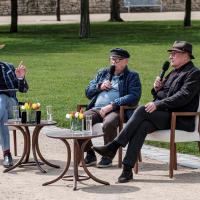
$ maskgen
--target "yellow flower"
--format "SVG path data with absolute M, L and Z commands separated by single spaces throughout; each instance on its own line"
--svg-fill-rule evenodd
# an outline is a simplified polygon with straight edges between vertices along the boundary
M 70 114 L 70 119 L 72 119 L 72 114 Z
M 25 103 L 25 109 L 28 109 L 29 107 L 28 103 Z
M 79 113 L 79 119 L 83 119 L 83 114 L 81 113 Z
M 37 104 L 33 104 L 32 107 L 34 110 L 36 108 Z

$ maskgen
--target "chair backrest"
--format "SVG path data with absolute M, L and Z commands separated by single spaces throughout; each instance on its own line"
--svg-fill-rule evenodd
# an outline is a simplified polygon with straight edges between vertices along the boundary
M 198 127 L 199 123 L 198 125 L 199 121 L 199 116 L 196 116 L 195 119 L 195 130 L 198 131 Z M 197 112 L 200 112 L 200 93 L 199 95 L 199 108 L 198 106 Z

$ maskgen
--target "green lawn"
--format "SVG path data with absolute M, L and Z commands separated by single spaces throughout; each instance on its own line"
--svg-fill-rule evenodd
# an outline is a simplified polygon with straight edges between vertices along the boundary
M 129 60 L 129 68 L 139 73 L 142 85 L 142 96 L 140 102 L 141 105 L 153 100 L 150 91 L 153 86 L 155 78 L 160 75 L 161 69 L 164 61 L 169 60 L 169 54 L 165 51 L 173 46 L 174 40 L 186 40 L 194 45 L 193 53 L 196 58 L 194 62 L 198 68 L 200 65 L 200 21 L 192 21 L 192 27 L 182 27 L 182 21 L 150 21 L 146 22 L 134 22 L 112 23 L 107 22 L 101 23 L 91 23 L 91 39 L 78 39 L 79 28 L 79 24 L 41 25 L 20 25 L 18 28 L 19 34 L 9 34 L 9 26 L 0 26 L 0 44 L 6 44 L 3 50 L 0 50 L 0 60 L 13 63 L 16 68 L 23 59 L 25 65 L 28 69 L 26 77 L 29 84 L 29 91 L 25 94 L 18 94 L 18 99 L 22 101 L 24 100 L 36 103 L 41 102 L 42 119 L 46 119 L 46 105 L 52 105 L 54 112 L 53 117 L 60 127 L 69 127 L 69 123 L 64 116 L 73 110 L 76 111 L 76 105 L 80 103 L 89 103 L 85 96 L 84 91 L 88 84 L 96 76 L 98 69 L 106 67 L 110 67 L 109 58 L 111 49 L 117 47 L 122 47 L 130 52 L 131 56 Z M 189 153 L 198 155 L 198 145 L 192 143 L 187 144 L 183 144 L 177 145 L 180 152 Z M 162 142 L 153 145 L 163 146 Z

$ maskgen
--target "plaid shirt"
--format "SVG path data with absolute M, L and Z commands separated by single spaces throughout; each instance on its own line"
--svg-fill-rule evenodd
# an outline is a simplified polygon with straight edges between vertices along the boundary
M 12 65 L 14 64 L 3 62 L 0 61 L 0 63 L 2 70 L 3 75 L 5 82 L 6 85 L 8 89 L 17 89 L 20 91 L 18 92 L 26 93 L 28 90 L 28 85 L 26 81 L 25 77 L 21 80 L 18 79 L 15 74 L 15 67 Z M 17 100 L 16 96 L 15 95 L 14 99 Z

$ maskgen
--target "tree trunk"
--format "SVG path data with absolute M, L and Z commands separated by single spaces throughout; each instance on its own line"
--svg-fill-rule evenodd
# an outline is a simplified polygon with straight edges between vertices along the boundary
M 110 0 L 110 7 L 111 9 L 110 13 L 110 17 L 109 21 L 112 22 L 121 22 L 123 21 L 120 16 L 120 9 L 119 0 Z
M 185 16 L 183 26 L 191 26 L 191 0 L 186 0 L 185 9 Z
M 11 0 L 11 22 L 10 33 L 16 33 L 18 32 L 17 27 L 18 15 L 17 8 L 18 8 L 17 4 L 17 0 Z
M 56 0 L 56 9 L 57 21 L 61 21 L 60 14 L 60 0 Z
M 79 38 L 90 38 L 90 27 L 89 12 L 89 0 L 81 0 L 81 18 L 80 27 Z

